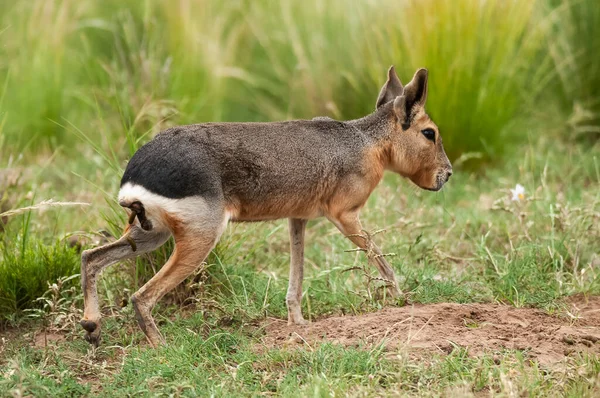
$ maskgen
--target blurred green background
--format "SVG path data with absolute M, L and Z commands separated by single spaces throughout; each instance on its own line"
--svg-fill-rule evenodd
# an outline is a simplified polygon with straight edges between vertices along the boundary
M 169 125 L 210 121 L 266 121 L 327 115 L 339 119 L 357 118 L 371 112 L 388 66 L 394 64 L 405 84 L 419 66 L 430 69 L 429 113 L 440 126 L 449 156 L 454 160 L 464 154 L 496 160 L 510 145 L 526 138 L 514 133 L 516 123 L 542 123 L 567 135 L 583 135 L 597 140 L 600 84 L 600 8 L 595 0 L 419 0 L 349 1 L 345 0 L 219 1 L 163 0 L 127 1 L 35 0 L 0 2 L 0 122 L 4 151 L 29 153 L 81 144 L 71 130 L 80 129 L 95 142 L 113 148 L 125 148 L 127 133 L 135 139 Z

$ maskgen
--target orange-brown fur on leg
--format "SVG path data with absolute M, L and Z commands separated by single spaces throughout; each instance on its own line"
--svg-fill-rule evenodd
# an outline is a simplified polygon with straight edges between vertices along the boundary
M 174 236 L 175 242 L 175 248 L 170 258 L 154 277 L 138 290 L 131 298 L 139 325 L 151 345 L 155 347 L 165 342 L 156 325 L 151 314 L 153 308 L 162 297 L 174 288 L 198 268 L 216 244 L 227 222 L 227 218 L 224 214 L 219 221 L 215 216 L 203 220 L 191 215 L 186 221 L 170 215 L 165 214 Z
M 101 327 L 100 323 L 101 317 L 97 292 L 97 278 L 103 269 L 117 262 L 128 258 L 132 258 L 155 249 L 163 244 L 171 236 L 167 231 L 159 232 L 155 231 L 149 232 L 143 230 L 136 223 L 127 227 L 122 237 L 115 242 L 91 250 L 87 250 L 82 253 L 81 276 L 82 289 L 84 294 L 84 313 L 81 325 L 86 331 L 86 340 L 95 345 L 99 343 Z

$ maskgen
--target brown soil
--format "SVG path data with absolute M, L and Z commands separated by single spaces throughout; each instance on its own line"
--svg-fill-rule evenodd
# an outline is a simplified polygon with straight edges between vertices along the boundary
M 65 335 L 51 332 L 45 333 L 42 331 L 36 333 L 34 337 L 33 345 L 37 348 L 43 348 L 49 346 L 54 346 L 58 345 L 66 340 Z
M 344 316 L 322 319 L 305 326 L 288 326 L 285 321 L 271 320 L 266 326 L 266 333 L 263 342 L 267 347 L 313 345 L 319 342 L 331 342 L 349 346 L 372 346 L 382 343 L 389 350 L 407 349 L 410 354 L 419 356 L 424 353 L 449 353 L 457 346 L 466 347 L 472 355 L 497 352 L 504 349 L 522 350 L 542 364 L 553 364 L 572 354 L 580 352 L 600 355 L 600 297 L 586 297 L 578 296 L 570 300 L 569 309 L 560 316 L 553 316 L 537 309 L 512 307 L 494 304 L 461 304 L 447 303 L 426 305 L 417 304 L 400 308 L 386 308 L 378 312 L 355 316 Z

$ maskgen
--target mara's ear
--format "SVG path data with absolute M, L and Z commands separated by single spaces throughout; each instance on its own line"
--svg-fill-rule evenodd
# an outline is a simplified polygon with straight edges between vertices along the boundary
M 383 86 L 379 94 L 376 104 L 376 109 L 388 102 L 392 101 L 398 96 L 402 95 L 404 89 L 395 71 L 394 66 L 391 66 L 388 71 L 388 77 L 386 82 Z
M 411 82 L 407 84 L 402 95 L 395 99 L 394 104 L 394 110 L 403 128 L 407 129 L 410 125 L 414 116 L 418 112 L 419 108 L 424 108 L 427 97 L 427 87 L 428 73 L 427 69 L 419 69 L 415 74 Z

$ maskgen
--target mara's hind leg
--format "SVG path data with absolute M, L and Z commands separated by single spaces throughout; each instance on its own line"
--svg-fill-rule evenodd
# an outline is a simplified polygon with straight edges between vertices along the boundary
M 213 216 L 205 220 L 197 220 L 175 221 L 172 229 L 175 240 L 175 248 L 170 258 L 157 274 L 134 294 L 131 299 L 136 315 L 137 320 L 149 343 L 154 347 L 164 344 L 164 340 L 157 328 L 151 314 L 153 308 L 160 299 L 179 284 L 194 271 L 198 268 L 216 244 L 228 221 L 227 216 L 217 217 Z
M 115 242 L 93 249 L 82 252 L 81 275 L 81 281 L 84 298 L 84 314 L 80 324 L 86 331 L 85 339 L 96 347 L 99 343 L 100 339 L 100 322 L 101 316 L 99 308 L 97 289 L 97 278 L 103 269 L 121 260 L 132 258 L 155 249 L 165 243 L 170 236 L 169 231 L 145 231 L 136 224 L 131 224 L 120 239 Z

